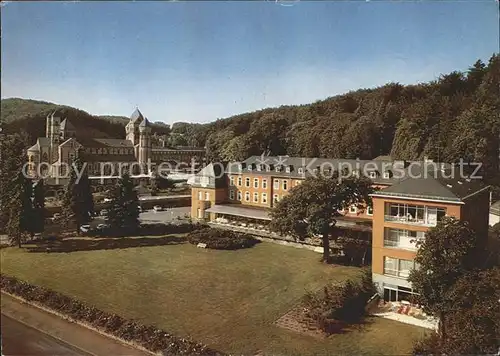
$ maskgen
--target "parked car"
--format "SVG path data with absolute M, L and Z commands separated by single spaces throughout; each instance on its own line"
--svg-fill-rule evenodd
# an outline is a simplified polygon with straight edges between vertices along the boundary
M 163 207 L 159 205 L 155 205 L 153 208 L 153 209 L 155 212 L 162 211 L 163 209 Z
M 90 228 L 90 225 L 86 224 L 85 225 L 81 225 L 80 227 L 80 231 L 84 233 L 85 233 L 89 232 Z
M 107 216 L 108 212 L 108 210 L 104 209 L 100 211 L 100 216 Z
M 104 229 L 109 228 L 109 225 L 107 224 L 101 224 L 97 225 L 96 229 L 100 230 Z

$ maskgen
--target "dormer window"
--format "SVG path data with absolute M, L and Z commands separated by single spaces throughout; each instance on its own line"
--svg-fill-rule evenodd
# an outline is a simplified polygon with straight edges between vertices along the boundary
M 275 169 L 276 172 L 281 172 L 281 166 L 276 166 Z
M 376 178 L 376 172 L 375 171 L 371 171 L 370 173 L 369 171 L 369 177 L 373 179 L 374 178 Z
M 286 166 L 285 170 L 287 172 L 285 173 L 290 173 L 291 171 L 291 167 L 290 166 Z
M 299 169 L 298 167 L 298 172 L 299 174 L 303 174 L 304 172 L 303 168 L 301 166 Z
M 354 170 L 353 173 L 354 178 L 355 177 L 359 177 L 359 170 Z
M 258 164 L 260 165 L 257 165 L 257 171 L 261 171 L 262 169 L 262 165 Z
M 384 172 L 383 177 L 385 179 L 389 179 L 390 178 L 390 174 L 387 170 L 387 172 Z
M 271 166 L 270 165 L 266 165 L 266 171 L 269 172 L 271 171 Z
M 243 165 L 241 164 L 240 165 L 239 163 L 238 168 L 240 171 L 243 169 Z
M 248 165 L 248 166 L 247 170 L 250 171 L 252 171 L 252 164 Z

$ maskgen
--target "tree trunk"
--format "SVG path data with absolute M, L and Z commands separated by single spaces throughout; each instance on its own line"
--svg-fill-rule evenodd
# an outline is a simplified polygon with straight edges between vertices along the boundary
M 323 252 L 323 262 L 328 263 L 330 260 L 330 251 L 329 240 L 329 236 L 328 232 L 324 232 L 322 236 Z
M 445 314 L 444 312 L 440 312 L 439 315 L 439 328 L 441 340 L 442 345 L 445 341 L 446 334 L 445 321 Z
M 21 237 L 19 234 L 17 237 L 18 245 L 18 247 L 21 248 L 22 247 L 21 244 L 22 246 L 21 241 Z

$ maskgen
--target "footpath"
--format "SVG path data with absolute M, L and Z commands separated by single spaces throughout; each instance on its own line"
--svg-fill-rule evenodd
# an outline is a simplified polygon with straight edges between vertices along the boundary
M 25 324 L 39 331 L 49 335 L 89 354 L 98 356 L 105 355 L 145 356 L 150 354 L 127 345 L 79 325 L 42 310 L 38 308 L 22 302 L 6 294 L 1 293 L 1 313 L 10 318 Z

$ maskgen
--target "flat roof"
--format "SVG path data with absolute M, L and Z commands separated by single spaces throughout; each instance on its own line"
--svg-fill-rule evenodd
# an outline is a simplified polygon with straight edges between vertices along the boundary
M 206 210 L 206 212 L 225 214 L 237 216 L 251 218 L 261 220 L 266 220 L 270 221 L 271 219 L 269 215 L 269 211 L 265 209 L 242 207 L 231 205 L 215 205 Z

